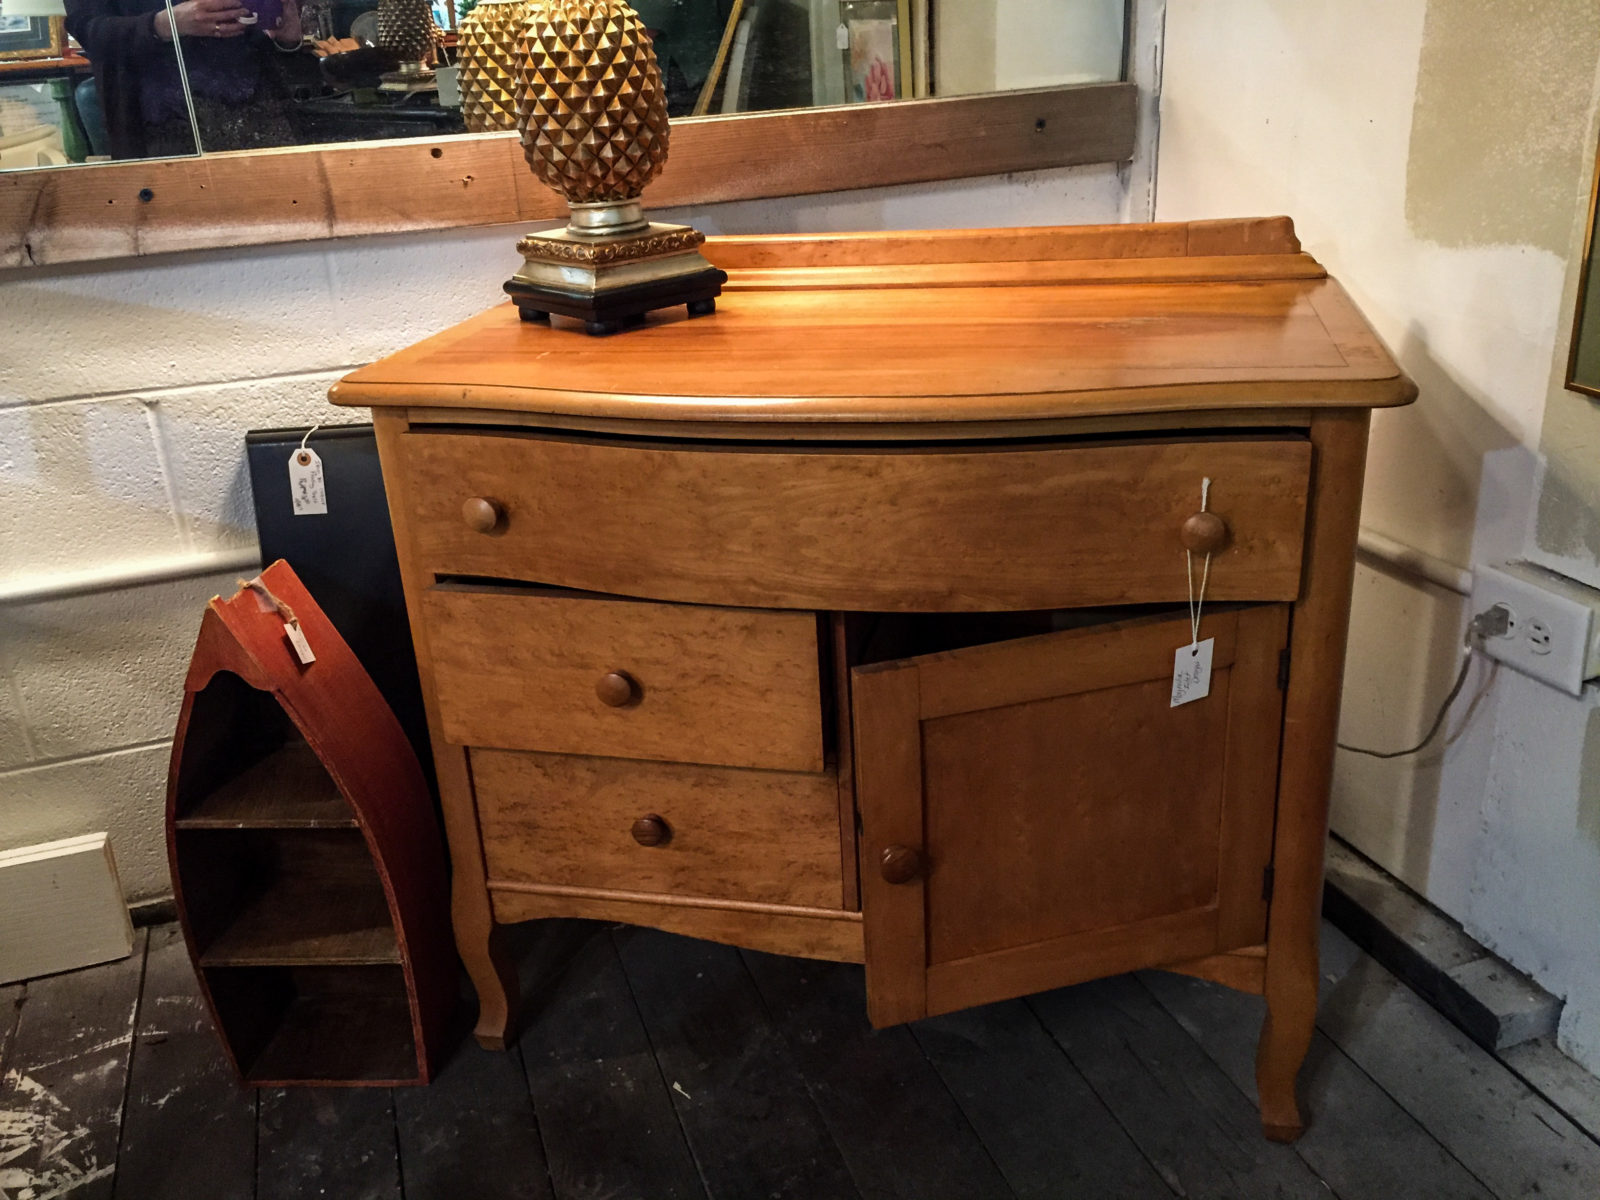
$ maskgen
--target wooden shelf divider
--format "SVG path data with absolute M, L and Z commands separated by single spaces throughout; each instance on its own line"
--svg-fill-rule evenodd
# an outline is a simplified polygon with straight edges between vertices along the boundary
M 306 742 L 292 738 L 229 781 L 203 797 L 191 812 L 175 819 L 177 829 L 307 829 L 358 828 L 355 817 L 329 773 Z

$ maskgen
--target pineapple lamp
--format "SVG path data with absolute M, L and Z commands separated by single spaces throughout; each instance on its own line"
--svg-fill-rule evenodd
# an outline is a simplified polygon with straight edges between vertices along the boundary
M 429 65 L 443 34 L 434 21 L 430 0 L 379 0 L 377 42 L 379 48 L 396 54 L 400 61 L 398 70 L 381 76 L 381 91 L 413 92 L 426 90 L 435 86 L 435 76 Z
M 526 158 L 535 175 L 567 199 L 571 219 L 563 229 L 530 234 L 517 243 L 525 264 L 505 286 L 525 321 L 547 321 L 551 313 L 582 319 L 592 335 L 615 333 L 651 310 L 686 304 L 690 317 L 712 313 L 726 275 L 699 253 L 705 236 L 692 228 L 648 222 L 638 197 L 667 161 L 668 131 L 665 93 L 650 38 L 634 10 L 620 0 L 532 0 L 522 30 L 518 59 L 522 69 L 517 121 Z
M 517 129 L 517 94 L 521 87 L 516 51 L 530 6 L 529 0 L 480 0 L 458 24 L 458 60 L 462 115 L 469 134 Z

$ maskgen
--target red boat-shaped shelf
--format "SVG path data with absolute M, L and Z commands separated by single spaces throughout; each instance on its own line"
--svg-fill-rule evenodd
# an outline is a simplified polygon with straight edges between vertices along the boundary
M 180 920 L 205 996 L 229 1054 L 243 1080 L 257 1086 L 309 1084 L 401 1085 L 429 1081 L 456 996 L 456 961 L 448 923 L 448 884 L 441 838 L 423 774 L 400 726 L 356 657 L 282 560 L 229 600 L 214 597 L 205 613 L 188 675 L 172 754 L 167 805 L 168 850 Z M 315 659 L 303 664 L 288 635 L 294 623 Z

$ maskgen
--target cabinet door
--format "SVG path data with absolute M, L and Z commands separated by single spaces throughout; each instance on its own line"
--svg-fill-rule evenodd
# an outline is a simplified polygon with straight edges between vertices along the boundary
M 1176 962 L 1265 941 L 1265 880 L 1270 855 L 1282 713 L 1279 668 L 1288 628 L 1288 607 L 1276 604 L 1205 615 L 1201 637 L 1215 639 L 1209 696 L 1175 708 L 1170 705 L 1175 652 L 1190 641 L 1187 618 L 1159 617 L 1061 632 L 854 669 L 852 681 L 869 1013 L 880 1026 L 1144 967 Z

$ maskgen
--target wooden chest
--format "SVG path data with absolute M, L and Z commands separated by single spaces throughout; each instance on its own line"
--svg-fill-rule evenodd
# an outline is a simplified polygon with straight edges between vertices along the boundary
M 429 712 L 453 858 L 456 939 L 480 994 L 479 1040 L 503 1045 L 516 1002 L 496 927 L 559 915 L 622 920 L 778 952 L 866 962 L 868 1014 L 883 1025 L 1141 967 L 1188 970 L 1268 997 L 1259 1076 L 1264 1127 L 1281 1138 L 1302 1128 L 1292 1087 L 1315 1016 L 1317 899 L 1369 410 L 1415 394 L 1344 294 L 1277 220 L 1157 226 L 712 241 L 707 254 L 731 276 L 719 313 L 592 340 L 574 326 L 522 324 L 506 305 L 352 375 L 333 389 L 336 403 L 373 407 Z M 1203 643 L 1210 655 L 1209 694 L 1174 707 L 1174 673 Z

